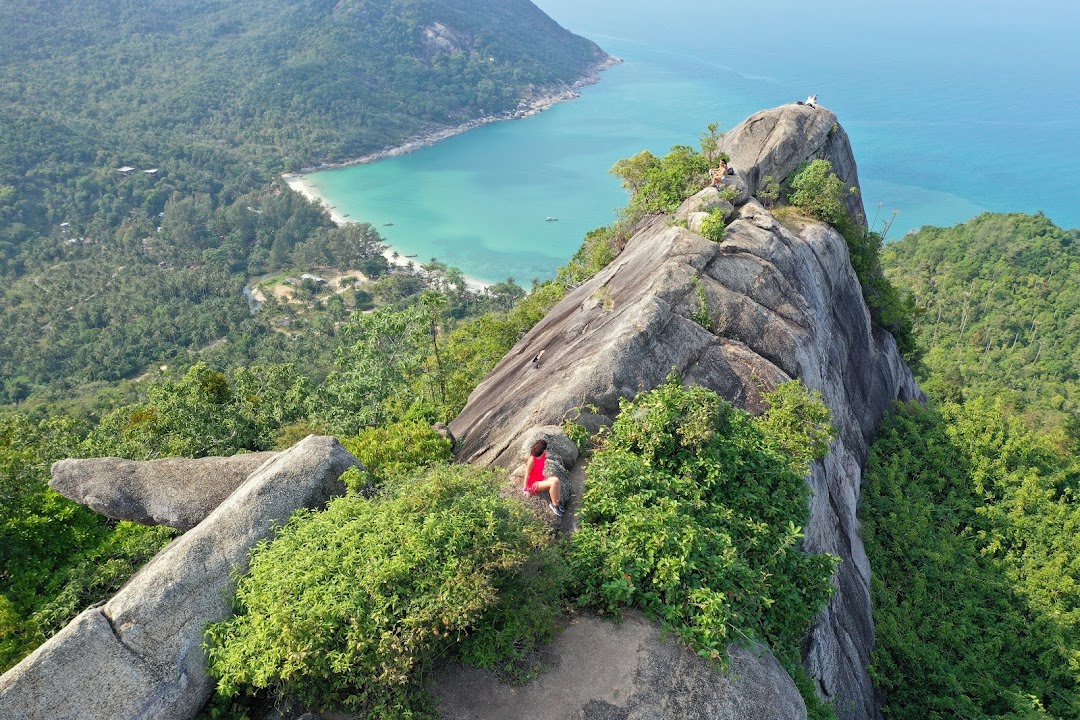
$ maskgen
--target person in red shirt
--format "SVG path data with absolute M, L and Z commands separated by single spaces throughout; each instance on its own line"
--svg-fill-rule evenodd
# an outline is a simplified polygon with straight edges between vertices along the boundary
M 561 499 L 561 482 L 559 478 L 545 475 L 547 441 L 542 439 L 533 444 L 525 466 L 525 481 L 522 489 L 524 493 L 536 495 L 545 490 L 549 491 L 550 499 L 547 506 L 556 516 L 563 516 L 564 508 Z

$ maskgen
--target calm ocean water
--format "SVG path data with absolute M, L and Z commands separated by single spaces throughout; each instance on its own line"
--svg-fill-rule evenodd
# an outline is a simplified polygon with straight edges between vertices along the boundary
M 881 222 L 899 209 L 890 238 L 922 225 L 953 225 L 984 211 L 1043 211 L 1061 227 L 1080 227 L 1080 185 L 1074 176 L 1080 161 L 1080 58 L 1073 48 L 1080 26 L 1080 5 L 1074 0 L 1031 0 L 1023 5 L 999 0 L 898 1 L 832 0 L 822 3 L 775 0 L 757 10 L 702 0 L 670 0 L 662 4 L 640 0 L 533 0 L 557 21 L 626 60 L 575 99 L 528 119 L 491 124 L 405 156 L 308 176 L 321 195 L 351 219 L 372 222 L 400 255 L 416 255 L 418 263 L 436 257 L 481 280 L 547 278 L 574 253 L 588 230 L 611 222 L 626 196 L 608 170 L 614 162 L 646 148 L 660 155 L 674 144 L 693 144 L 710 121 L 728 129 L 757 110 L 818 94 L 821 104 L 835 111 L 853 141 L 868 216 Z

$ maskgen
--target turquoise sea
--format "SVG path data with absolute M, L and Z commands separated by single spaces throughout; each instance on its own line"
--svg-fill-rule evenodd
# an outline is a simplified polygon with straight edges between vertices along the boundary
M 583 89 L 581 97 L 526 119 L 489 124 L 408 155 L 309 175 L 319 194 L 351 219 L 373 223 L 396 251 L 424 263 L 434 256 L 483 281 L 546 279 L 575 252 L 588 230 L 611 222 L 626 198 L 617 180 L 607 172 L 614 162 L 646 148 L 660 155 L 676 144 L 694 144 L 710 121 L 729 129 L 754 111 L 819 94 L 820 103 L 836 112 L 852 139 L 868 214 L 879 225 L 899 210 L 888 236 L 892 239 L 922 225 L 953 225 L 984 211 L 1043 211 L 1061 227 L 1080 227 L 1080 58 L 1074 48 L 1080 29 L 1080 5 L 1074 0 L 1032 0 L 1023 4 L 998 0 L 826 0 L 817 3 L 777 0 L 757 7 L 705 0 L 588 0 L 533 0 L 566 28 L 593 40 L 626 62 L 604 73 L 600 83 Z

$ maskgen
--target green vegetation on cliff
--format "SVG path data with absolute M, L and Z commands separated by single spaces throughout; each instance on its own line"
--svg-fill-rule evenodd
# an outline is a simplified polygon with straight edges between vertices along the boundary
M 881 258 L 883 234 L 859 226 L 848 214 L 843 201 L 844 193 L 858 192 L 857 188 L 846 189 L 835 174 L 829 161 L 820 159 L 799 167 L 787 181 L 789 188 L 788 198 L 792 205 L 813 217 L 831 225 L 843 236 L 848 245 L 851 264 L 860 282 L 864 299 L 874 322 L 891 333 L 906 361 L 917 362 L 921 351 L 913 332 L 915 308 L 912 297 L 895 286 L 884 272 Z
M 809 516 L 809 487 L 805 479 L 811 462 L 824 456 L 834 432 L 822 398 L 794 380 L 763 396 L 770 409 L 756 419 L 703 387 L 684 387 L 674 375 L 664 385 L 622 403 L 621 412 L 587 469 L 588 488 L 582 500 L 581 526 L 571 539 L 572 592 L 578 603 L 618 617 L 623 607 L 638 607 L 670 628 L 701 656 L 722 662 L 729 643 L 755 641 L 766 643 L 799 681 L 799 648 L 814 616 L 832 593 L 831 577 L 838 559 L 801 551 L 802 528 Z M 831 716 L 806 687 L 803 691 L 817 718 Z

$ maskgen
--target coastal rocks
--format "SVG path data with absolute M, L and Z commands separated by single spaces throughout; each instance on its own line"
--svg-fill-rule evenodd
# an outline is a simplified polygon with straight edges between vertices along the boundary
M 628 720 L 632 718 L 653 718 L 667 720 L 805 720 L 807 711 L 797 688 L 772 655 L 758 647 L 730 646 L 729 671 L 719 671 L 673 638 L 662 638 L 656 627 L 636 613 L 627 613 L 619 625 L 589 616 L 578 617 L 545 652 L 542 662 L 551 669 L 524 686 L 510 686 L 499 681 L 492 673 L 473 668 L 459 667 L 440 670 L 435 677 L 435 693 L 443 720 L 503 720 L 507 718 L 529 718 L 533 720 L 563 720 L 570 717 L 585 720 Z
M 756 113 L 725 134 L 719 149 L 728 154 L 737 179 L 744 183 L 749 196 L 756 196 L 767 182 L 781 183 L 803 163 L 817 159 L 825 159 L 831 163 L 833 171 L 847 187 L 860 187 L 857 170 L 848 137 L 833 112 L 819 106 L 790 104 Z M 866 227 L 865 211 L 859 193 L 847 193 L 843 198 L 849 215 L 862 229 Z
M 753 199 L 741 207 L 719 243 L 711 242 L 661 216 L 644 225 L 609 266 L 571 292 L 505 356 L 473 393 L 467 405 L 450 426 L 459 440 L 458 461 L 509 466 L 519 461 L 519 437 L 534 426 L 559 422 L 582 406 L 595 405 L 595 414 L 610 422 L 619 411 L 619 400 L 658 386 L 673 369 L 687 382 L 712 388 L 738 406 L 756 413 L 764 410 L 760 393 L 794 377 L 822 393 L 839 434 L 826 459 L 815 464 L 809 481 L 814 492 L 804 546 L 809 552 L 832 553 L 843 559 L 835 578 L 838 591 L 816 622 L 803 658 L 824 699 L 834 701 L 842 718 L 873 718 L 878 710 L 867 668 L 874 643 L 869 594 L 870 568 L 857 527 L 856 510 L 863 464 L 880 420 L 893 401 L 923 398 L 891 335 L 873 326 L 843 238 L 826 224 L 810 222 L 785 226 Z M 780 172 L 814 153 L 799 148 L 829 145 L 829 123 L 802 113 L 832 114 L 792 105 L 770 113 L 795 119 L 768 123 L 774 128 L 763 143 L 752 133 L 753 149 L 730 146 L 732 157 L 743 157 L 746 172 Z M 692 319 L 703 310 L 697 288 L 703 289 L 710 321 L 707 328 Z M 788 149 L 783 160 L 769 160 L 762 148 Z M 541 367 L 529 362 L 542 349 L 545 354 Z
M 202 642 L 206 625 L 231 614 L 235 573 L 245 570 L 250 549 L 301 507 L 319 507 L 345 490 L 339 475 L 359 463 L 334 438 L 311 436 L 265 463 L 203 521 L 163 550 L 106 603 L 86 610 L 60 632 L 0 678 L 0 717 L 18 720 L 123 720 L 127 719 L 190 720 L 211 695 L 212 683 L 206 673 Z
M 170 458 L 141 462 L 115 458 L 71 459 L 61 460 L 53 465 L 50 487 L 66 497 L 112 519 L 131 521 L 148 525 L 165 525 L 185 532 L 199 523 L 261 465 L 277 455 L 271 451 L 225 457 L 210 457 L 198 459 Z

